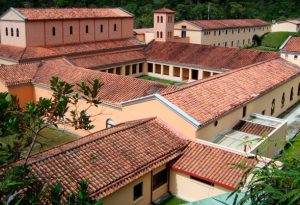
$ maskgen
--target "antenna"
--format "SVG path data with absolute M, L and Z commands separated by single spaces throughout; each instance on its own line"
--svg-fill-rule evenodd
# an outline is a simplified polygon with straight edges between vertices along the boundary
M 210 20 L 210 7 L 211 3 L 209 1 L 208 3 L 208 20 Z

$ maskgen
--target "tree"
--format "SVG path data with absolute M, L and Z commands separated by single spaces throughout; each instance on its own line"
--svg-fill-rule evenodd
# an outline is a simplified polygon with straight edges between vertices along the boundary
M 92 121 L 92 116 L 88 115 L 88 110 L 92 107 L 97 106 L 102 102 L 98 98 L 99 91 L 102 85 L 98 79 L 91 81 L 78 83 L 76 87 L 54 76 L 50 81 L 52 93 L 51 98 L 41 98 L 36 102 L 28 102 L 24 109 L 19 106 L 17 97 L 8 93 L 0 93 L 0 138 L 4 139 L 8 138 L 12 139 L 12 143 L 0 142 L 0 165 L 6 165 L 0 171 L 1 178 L 0 191 L 0 199 L 8 203 L 19 204 L 30 204 L 34 203 L 40 199 L 45 188 L 43 184 L 37 181 L 36 177 L 31 173 L 27 163 L 34 147 L 38 142 L 38 137 L 43 129 L 50 127 L 57 127 L 62 124 L 71 126 L 77 129 L 89 130 L 93 128 Z M 79 104 L 80 100 L 84 100 L 87 105 L 85 109 L 79 110 Z M 23 160 L 16 164 L 10 164 L 19 160 Z

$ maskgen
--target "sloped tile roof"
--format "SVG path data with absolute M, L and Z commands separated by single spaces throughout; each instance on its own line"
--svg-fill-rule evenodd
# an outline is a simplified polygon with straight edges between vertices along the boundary
M 121 102 L 153 94 L 157 92 L 158 93 L 168 92 L 177 89 L 176 87 L 151 81 L 148 81 L 127 76 L 123 76 L 101 72 L 74 66 L 69 62 L 61 57 L 57 59 L 47 60 L 45 61 L 33 63 L 3 66 L 0 69 L 0 81 L 8 86 L 20 84 L 20 83 L 25 81 L 47 86 L 48 88 L 50 85 L 50 80 L 52 76 L 56 76 L 63 80 L 72 84 L 95 79 L 99 79 L 103 85 L 100 90 L 98 96 L 103 102 L 114 105 L 120 106 Z
M 255 123 L 249 122 L 242 120 L 240 120 L 233 128 L 233 130 L 235 130 L 259 136 L 263 136 L 264 134 L 268 134 L 272 132 L 275 128 L 264 125 L 262 125 Z
M 53 57 L 68 56 L 77 55 L 81 54 L 81 55 L 106 51 L 113 50 L 120 50 L 128 48 L 138 47 L 142 47 L 146 45 L 133 38 L 129 38 L 127 39 L 123 39 L 102 41 L 86 43 L 73 44 L 42 47 L 27 47 L 23 48 L 5 45 L 0 44 L 0 58 L 10 59 L 23 62 L 25 61 L 34 60 L 45 59 Z
M 188 21 L 204 30 L 215 29 L 237 28 L 249 27 L 262 26 L 266 26 L 270 25 L 266 22 L 262 20 L 258 19 L 227 19 L 225 20 L 196 20 Z
M 130 13 L 123 10 L 119 8 L 17 8 L 14 10 L 16 10 L 24 16 L 25 16 L 27 20 L 47 20 L 52 19 L 50 20 L 67 19 L 74 19 L 107 18 L 115 18 L 130 17 L 134 17 Z
M 153 13 L 174 13 L 176 12 L 172 10 L 164 7 L 165 8 L 161 8 L 153 11 Z
M 299 67 L 280 58 L 259 63 L 221 74 L 202 80 L 188 84 L 176 91 L 164 94 L 164 97 L 198 121 L 203 125 L 209 123 L 241 106 L 281 85 L 289 80 L 294 78 L 300 75 Z
M 96 68 L 104 66 L 108 66 L 112 65 L 137 61 L 145 61 L 146 59 L 144 55 L 141 51 L 126 51 L 124 52 L 117 52 L 105 54 L 97 54 L 88 56 L 71 58 L 70 60 L 76 65 L 81 67 L 88 68 Z
M 197 178 L 225 187 L 229 189 L 234 190 L 237 186 L 242 178 L 244 173 L 248 170 L 254 167 L 256 163 L 254 159 L 249 159 L 242 155 L 228 151 L 218 148 L 206 145 L 196 142 L 191 142 L 185 150 L 184 154 L 173 164 L 172 169 Z M 246 169 L 236 168 L 237 165 L 244 165 Z
M 300 37 L 291 37 L 281 50 L 281 51 L 294 52 L 300 52 Z
M 221 70 L 228 69 L 234 69 L 249 65 L 266 60 L 272 58 L 278 57 L 280 55 L 277 53 L 256 51 L 247 49 L 232 48 L 218 47 L 213 46 L 196 44 L 173 42 L 154 42 L 150 43 L 145 50 L 146 59 L 156 61 L 176 64 L 180 64 L 188 66 L 193 66 L 205 68 L 209 68 Z
M 77 189 L 77 182 L 82 179 L 90 182 L 89 187 L 89 192 L 92 198 L 98 199 L 106 196 L 116 191 L 149 172 L 173 160 L 182 154 L 184 149 L 188 143 L 181 135 L 175 132 L 159 119 L 153 118 L 139 120 L 123 123 L 112 128 L 103 130 L 86 136 L 79 139 L 56 147 L 32 156 L 29 160 L 28 164 L 39 179 L 50 184 L 60 182 L 64 188 L 63 197 L 66 201 L 66 193 L 75 192 Z

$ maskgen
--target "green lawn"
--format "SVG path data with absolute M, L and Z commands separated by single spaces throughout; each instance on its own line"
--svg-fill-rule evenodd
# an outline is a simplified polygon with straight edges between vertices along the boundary
M 34 148 L 32 154 L 39 152 L 64 143 L 77 139 L 77 137 L 69 133 L 64 131 L 51 128 L 47 128 L 41 131 L 41 136 L 38 137 L 38 142 L 41 144 L 37 144 Z M 0 142 L 1 141 L 5 143 L 12 143 L 12 142 L 11 138 L 7 137 L 8 138 L 0 138 Z
M 299 33 L 287 32 L 272 32 L 265 34 L 262 39 L 261 46 L 266 47 L 272 48 L 274 49 L 278 49 L 285 41 L 288 37 L 292 35 L 296 36 L 300 36 L 300 34 Z
M 300 134 L 298 134 L 291 142 L 291 144 L 287 149 L 284 154 L 284 156 L 296 158 L 300 159 Z
M 274 48 L 262 46 L 255 46 L 257 47 L 254 46 L 249 49 L 251 49 L 256 50 L 269 52 L 272 51 L 277 51 L 277 48 Z
M 162 79 L 154 77 L 148 76 L 140 76 L 142 77 L 138 77 L 141 79 L 153 81 L 161 83 L 173 85 L 178 85 L 183 83 L 175 81 L 170 80 Z
M 165 202 L 160 205 L 180 205 L 186 203 L 187 203 L 187 202 L 174 196 L 169 197 L 171 198 L 166 199 L 166 201 L 163 201 Z

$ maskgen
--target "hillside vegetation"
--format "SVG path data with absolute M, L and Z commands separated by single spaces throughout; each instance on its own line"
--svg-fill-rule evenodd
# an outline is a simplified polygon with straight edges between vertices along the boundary
M 289 36 L 300 36 L 300 34 L 299 33 L 287 32 L 270 32 L 263 36 L 261 43 L 261 45 L 265 47 L 269 47 L 279 49 L 279 48 L 285 41 Z
M 176 19 L 177 21 L 185 19 L 187 20 L 192 19 L 208 19 L 208 2 L 210 2 L 210 9 L 209 15 L 210 19 L 221 19 L 254 18 L 259 18 L 271 22 L 271 20 L 281 20 L 289 18 L 295 18 L 300 17 L 300 5 L 298 1 L 292 0 L 253 0 L 249 1 L 239 0 L 142 0 L 144 1 L 136 0 L 50 0 L 46 1 L 42 0 L 1 0 L 0 7 L 0 11 L 1 13 L 10 7 L 121 7 L 129 11 L 135 15 L 135 27 L 151 27 L 152 25 L 153 16 L 152 11 L 155 9 L 162 7 L 167 7 L 176 11 Z

